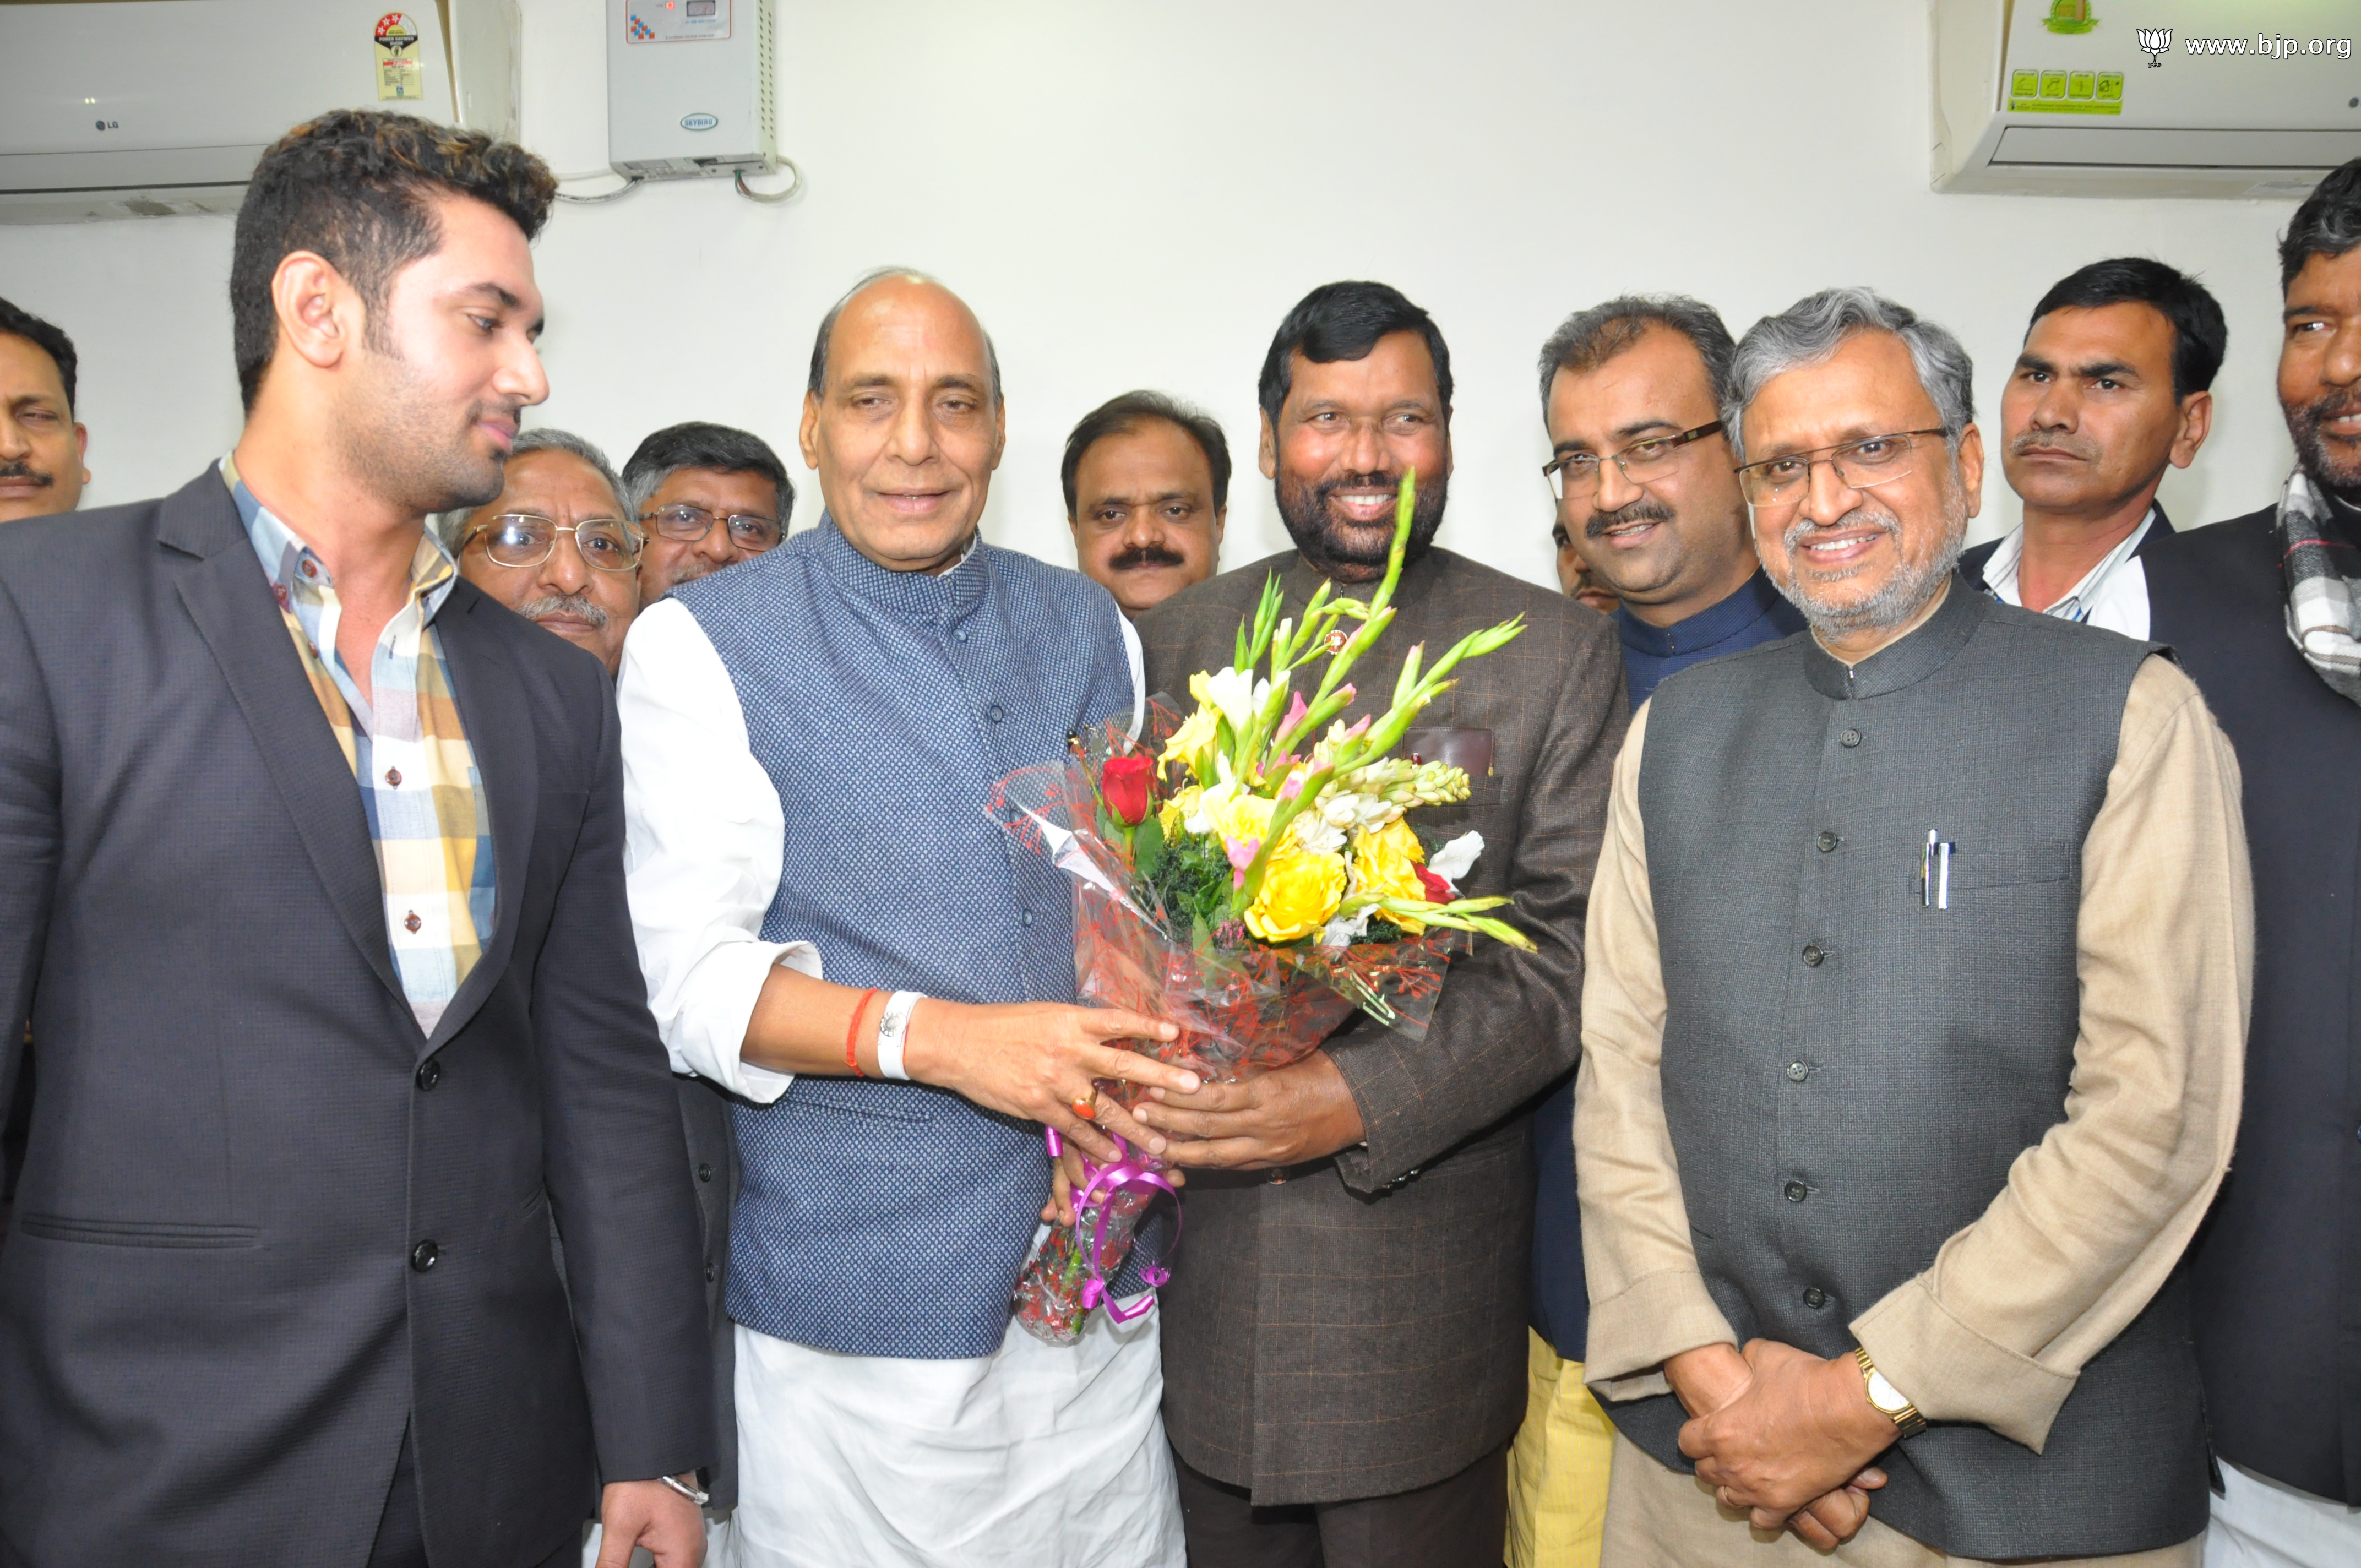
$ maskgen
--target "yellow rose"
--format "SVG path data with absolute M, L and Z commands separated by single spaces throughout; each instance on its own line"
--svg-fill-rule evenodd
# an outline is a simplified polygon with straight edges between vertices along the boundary
M 1267 836 L 1275 804 L 1268 798 L 1246 794 L 1241 787 L 1220 805 L 1214 812 L 1214 825 L 1217 832 L 1229 841 L 1260 840 Z
M 1426 903 L 1426 890 L 1413 868 L 1424 861 L 1423 850 L 1415 833 L 1402 818 L 1398 817 L 1374 832 L 1357 829 L 1351 835 L 1354 893 Z M 1424 931 L 1423 922 L 1389 912 L 1383 916 L 1413 936 Z
M 1343 894 L 1347 873 L 1342 856 L 1310 852 L 1290 832 L 1272 853 L 1258 896 L 1243 916 L 1252 933 L 1271 943 L 1291 941 L 1319 931 L 1335 913 Z

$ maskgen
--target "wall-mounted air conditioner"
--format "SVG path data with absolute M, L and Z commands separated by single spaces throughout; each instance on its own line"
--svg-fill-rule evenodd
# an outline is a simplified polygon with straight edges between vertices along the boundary
M 2138 196 L 2282 196 L 2308 192 L 2327 170 L 2361 154 L 2361 0 L 2277 0 L 2267 5 L 2209 0 L 1932 0 L 1935 187 L 1940 191 Z
M 53 0 L 0 5 L 0 222 L 47 223 L 236 211 L 259 153 L 291 126 L 335 107 L 388 108 L 513 137 L 516 129 L 518 18 L 516 0 Z

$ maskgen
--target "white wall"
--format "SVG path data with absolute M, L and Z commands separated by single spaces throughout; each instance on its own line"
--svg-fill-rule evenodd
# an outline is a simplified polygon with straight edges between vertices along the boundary
M 2213 436 L 2194 470 L 2169 479 L 2163 499 L 2186 526 L 2270 500 L 2290 458 L 2272 392 L 2278 302 L 2273 246 L 2293 203 L 1935 196 L 1928 189 L 1926 16 L 1898 0 L 1814 0 L 1810 7 L 1708 0 L 1668 7 L 1541 0 L 1452 5 L 1387 0 L 1322 8 L 1265 0 L 1038 0 L 985 6 L 946 0 L 781 0 L 780 137 L 810 183 L 797 203 L 758 208 L 717 183 L 650 187 L 610 207 L 561 207 L 538 247 L 554 395 L 535 422 L 571 426 L 622 457 L 647 429 L 688 417 L 748 425 L 790 454 L 813 326 L 828 303 L 866 267 L 898 261 L 938 272 L 969 298 L 996 338 L 1007 381 L 1011 440 L 986 521 L 993 540 L 1070 563 L 1056 469 L 1066 430 L 1101 399 L 1145 384 L 1203 402 L 1224 422 L 1238 461 L 1226 560 L 1239 565 L 1286 543 L 1267 485 L 1254 473 L 1255 379 L 1270 332 L 1310 286 L 1344 276 L 1388 280 L 1433 312 L 1455 350 L 1456 476 L 1444 543 L 1538 581 L 1551 580 L 1534 356 L 1562 315 L 1624 290 L 1691 291 L 1719 305 L 1735 329 L 1821 285 L 1866 281 L 1955 329 L 1977 358 L 1980 406 L 1989 422 L 2031 302 L 2059 275 L 2105 254 L 2152 253 L 2201 275 L 2221 297 L 2233 328 Z M 178 218 L 73 227 L 0 228 L 0 293 L 65 325 L 80 345 L 96 505 L 172 488 L 231 444 L 238 422 L 225 312 L 228 220 Z M 524 136 L 563 172 L 604 166 L 603 0 L 525 0 Z M 2013 521 L 2015 505 L 1993 465 L 1980 535 Z

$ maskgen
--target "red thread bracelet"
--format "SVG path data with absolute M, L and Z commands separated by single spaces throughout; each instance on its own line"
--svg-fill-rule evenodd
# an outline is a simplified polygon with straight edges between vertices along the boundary
M 857 1003 L 846 1034 L 845 1060 L 855 1076 L 864 1078 L 868 1076 L 860 1066 L 857 1059 L 857 1047 L 860 1026 L 870 1002 L 881 993 L 879 988 L 871 988 L 863 992 Z

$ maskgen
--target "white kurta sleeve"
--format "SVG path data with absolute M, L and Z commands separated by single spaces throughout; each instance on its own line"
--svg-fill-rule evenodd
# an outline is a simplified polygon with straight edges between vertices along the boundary
M 1128 616 L 1118 612 L 1118 619 L 1134 694 L 1133 715 L 1128 733 L 1135 740 L 1139 738 L 1143 729 L 1148 695 L 1145 688 L 1144 654 L 1141 641 L 1136 627 Z
M 626 816 L 625 871 L 630 908 L 651 1008 L 676 1072 L 695 1072 L 747 1099 L 767 1104 L 784 1092 L 792 1076 L 742 1061 L 741 1052 L 752 1009 L 772 967 L 782 964 L 819 978 L 820 956 L 812 944 L 763 941 L 759 930 L 781 879 L 785 817 L 768 773 L 753 757 L 733 681 L 704 631 L 680 604 L 661 600 L 642 612 L 629 631 L 618 679 Z

